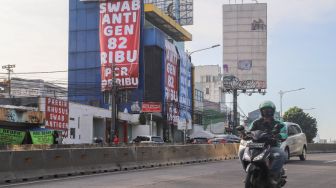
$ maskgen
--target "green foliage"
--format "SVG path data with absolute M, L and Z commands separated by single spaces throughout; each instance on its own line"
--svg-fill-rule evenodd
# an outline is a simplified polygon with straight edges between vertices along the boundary
M 306 135 L 307 139 L 307 142 L 312 143 L 314 138 L 316 137 L 318 129 L 317 128 L 317 123 L 316 119 L 309 115 L 309 113 L 307 113 L 303 112 L 303 110 L 297 107 L 293 107 L 286 111 L 283 117 L 284 121 L 296 123 L 300 125 L 302 130 Z

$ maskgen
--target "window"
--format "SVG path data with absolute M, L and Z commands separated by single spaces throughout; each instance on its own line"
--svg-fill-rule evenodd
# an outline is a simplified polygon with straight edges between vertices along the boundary
M 293 126 L 297 133 L 298 134 L 302 132 L 300 128 L 301 127 L 296 126 L 298 125 L 293 125 Z
M 211 76 L 209 75 L 206 76 L 206 81 L 207 83 L 211 82 Z
M 206 88 L 206 94 L 209 95 L 210 93 L 209 88 Z
M 288 128 L 288 135 L 291 136 L 299 133 L 297 131 L 294 127 L 294 125 L 289 125 Z
M 76 119 L 71 117 L 70 116 L 70 120 L 73 121 Z
M 120 103 L 126 103 L 130 101 L 131 101 L 131 94 L 132 90 L 122 90 L 117 93 L 119 93 L 119 97 Z
M 70 137 L 71 139 L 75 139 L 75 128 L 70 128 Z
M 195 100 L 201 102 L 203 101 L 203 92 L 199 90 L 195 89 Z
M 78 117 L 78 130 L 80 127 L 80 117 Z

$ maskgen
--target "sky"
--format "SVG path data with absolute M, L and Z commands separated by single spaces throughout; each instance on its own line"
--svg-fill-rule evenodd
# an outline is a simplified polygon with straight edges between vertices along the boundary
M 287 111 L 290 107 L 297 106 L 304 109 L 315 108 L 315 110 L 309 110 L 305 111 L 317 119 L 320 138 L 331 139 L 336 139 L 336 125 L 333 118 L 336 105 L 335 95 L 336 91 L 336 76 L 334 72 L 336 68 L 336 0 L 302 0 L 298 1 L 288 0 L 258 0 L 259 3 L 268 2 L 268 32 L 267 77 L 268 87 L 266 96 L 256 94 L 249 96 L 240 93 L 238 100 L 238 104 L 245 114 L 256 109 L 262 100 L 272 100 L 279 108 L 279 90 L 283 91 L 301 88 L 305 90 L 285 94 L 283 100 L 283 111 Z M 18 1 L 8 0 L 1 0 L 0 13 L 0 65 L 15 64 L 14 76 L 66 82 L 67 78 L 66 73 L 52 74 L 21 75 L 16 73 L 24 72 L 66 70 L 68 58 L 67 54 L 68 44 L 68 0 L 22 0 Z M 185 27 L 193 36 L 193 41 L 186 43 L 186 50 L 191 51 L 207 47 L 217 44 L 222 44 L 222 4 L 228 4 L 230 0 L 194 0 L 194 25 Z M 194 53 L 192 58 L 195 65 L 222 64 L 222 46 L 210 50 Z M 244 3 L 251 3 L 251 0 L 244 0 Z M 233 101 L 229 95 L 227 101 Z M 6 75 L 0 74 L 0 79 Z M 236 0 L 231 0 L 232 4 Z M 237 0 L 240 4 L 242 0 Z M 0 73 L 5 73 L 3 69 Z

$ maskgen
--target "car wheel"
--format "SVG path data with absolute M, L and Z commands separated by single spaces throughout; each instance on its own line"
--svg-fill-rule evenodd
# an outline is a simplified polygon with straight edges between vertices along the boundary
M 302 153 L 299 157 L 301 161 L 305 161 L 306 160 L 306 156 L 307 150 L 306 152 L 306 147 L 303 147 Z
M 288 146 L 287 148 L 286 146 L 285 151 L 286 158 L 285 163 L 287 163 L 290 159 L 290 154 Z

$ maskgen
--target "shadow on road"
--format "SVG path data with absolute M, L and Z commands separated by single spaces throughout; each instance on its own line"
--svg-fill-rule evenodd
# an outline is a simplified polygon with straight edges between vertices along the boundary
M 290 166 L 294 165 L 311 166 L 336 166 L 336 163 L 328 163 L 324 160 L 308 160 L 304 161 L 296 160 L 292 160 L 288 161 L 286 165 L 290 165 Z

